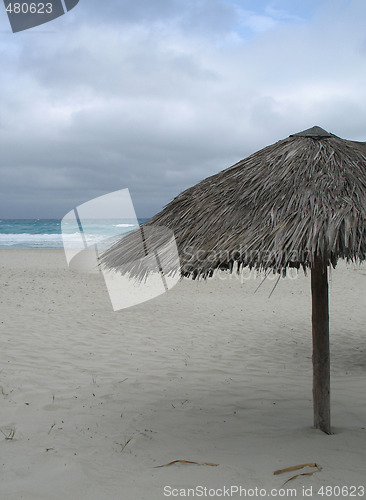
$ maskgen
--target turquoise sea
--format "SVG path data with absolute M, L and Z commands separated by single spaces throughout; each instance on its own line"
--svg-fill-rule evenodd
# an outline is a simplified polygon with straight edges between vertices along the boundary
M 66 221 L 62 225 L 63 237 L 61 233 L 61 219 L 0 219 L 0 248 L 4 249 L 19 248 L 25 249 L 38 248 L 62 249 L 65 241 L 70 248 L 75 243 L 80 242 L 80 228 L 71 222 Z M 104 240 L 109 238 L 116 237 L 132 230 L 136 227 L 136 221 L 132 221 L 116 219 L 100 219 L 96 220 L 87 220 L 87 230 L 81 227 L 87 235 L 88 244 Z M 138 223 L 141 224 L 149 219 L 138 219 Z

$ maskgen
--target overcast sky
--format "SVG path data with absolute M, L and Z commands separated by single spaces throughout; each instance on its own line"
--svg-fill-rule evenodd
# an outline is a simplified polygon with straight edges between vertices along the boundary
M 157 212 L 182 190 L 229 166 L 259 149 L 298 131 L 318 125 L 344 138 L 366 141 L 366 0 L 82 0 L 67 14 L 41 27 L 12 34 L 4 6 L 0 6 L 0 218 L 61 218 L 75 206 L 116 189 L 129 188 L 138 217 L 148 217 Z

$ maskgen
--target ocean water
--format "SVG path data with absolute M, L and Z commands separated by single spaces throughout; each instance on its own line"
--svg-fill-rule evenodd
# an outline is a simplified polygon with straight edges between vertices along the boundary
M 37 248 L 60 249 L 64 249 L 64 241 L 70 248 L 80 243 L 80 229 L 76 222 L 64 220 L 61 227 L 61 220 L 57 219 L 0 219 L 0 249 L 9 249 L 13 248 L 28 249 Z M 136 220 L 105 219 L 83 221 L 83 225 L 82 229 L 86 238 L 88 245 L 118 236 L 137 228 Z M 139 225 L 149 219 L 138 219 Z

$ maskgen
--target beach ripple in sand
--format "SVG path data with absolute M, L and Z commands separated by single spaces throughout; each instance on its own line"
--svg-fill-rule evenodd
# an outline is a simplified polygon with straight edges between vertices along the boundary
M 334 436 L 328 437 L 312 429 L 310 281 L 300 274 L 297 280 L 281 281 L 272 297 L 267 299 L 274 282 L 267 282 L 255 293 L 259 280 L 214 279 L 206 282 L 184 280 L 168 293 L 144 304 L 115 313 L 111 309 L 101 276 L 70 273 L 61 251 L 0 251 L 2 292 L 0 299 L 0 396 L 2 406 L 0 428 L 7 436 L 14 430 L 13 439 L 0 439 L 2 474 L 0 497 L 8 499 L 120 498 L 127 499 L 163 499 L 163 484 L 222 486 L 229 483 L 280 488 L 284 479 L 273 476 L 273 470 L 295 464 L 315 461 L 323 465 L 323 471 L 310 479 L 297 479 L 296 487 L 306 484 L 361 484 L 363 480 L 366 443 L 366 402 L 365 271 L 341 264 L 332 274 L 330 288 L 332 364 L 332 396 Z M 177 459 L 219 463 L 216 469 L 193 466 L 152 469 L 157 465 Z

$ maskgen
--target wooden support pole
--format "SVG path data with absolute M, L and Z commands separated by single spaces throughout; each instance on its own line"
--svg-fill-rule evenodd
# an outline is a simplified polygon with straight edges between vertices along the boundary
M 329 341 L 329 306 L 327 266 L 320 257 L 315 257 L 314 265 L 311 270 L 312 313 L 313 367 L 313 396 L 314 418 L 314 426 L 327 434 L 331 434 L 330 411 L 330 364 Z

